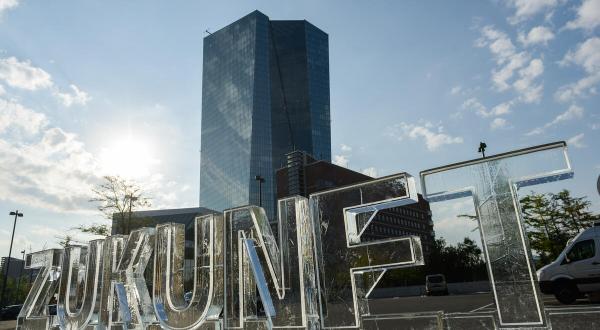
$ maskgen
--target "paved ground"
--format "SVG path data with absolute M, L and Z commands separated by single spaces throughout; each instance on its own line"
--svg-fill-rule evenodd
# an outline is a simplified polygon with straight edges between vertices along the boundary
M 375 314 L 404 313 L 427 312 L 437 311 L 454 312 L 468 312 L 493 303 L 493 297 L 491 293 L 482 293 L 478 294 L 438 296 L 426 296 L 404 297 L 380 299 L 374 300 L 370 307 L 371 312 Z
M 373 300 L 370 306 L 371 312 L 379 314 L 402 313 L 429 312 L 434 311 L 443 311 L 447 313 L 468 312 L 478 312 L 495 311 L 495 305 L 492 293 L 475 293 L 477 294 L 461 295 L 435 296 L 421 296 L 409 297 L 389 298 Z M 591 307 L 597 308 L 600 307 L 600 303 L 591 303 L 586 299 L 580 299 L 576 303 L 569 305 L 564 305 L 559 302 L 551 295 L 544 295 L 543 298 L 545 308 L 552 308 L 553 310 Z
M 376 299 L 371 301 L 370 306 L 371 313 L 376 314 L 387 314 L 410 313 L 440 311 L 444 311 L 447 313 L 465 313 L 469 312 L 478 313 L 495 313 L 495 306 L 492 293 L 476 293 L 478 294 L 441 296 L 433 296 L 429 297 L 423 296 Z M 545 308 L 557 311 L 563 310 L 570 311 L 577 309 L 600 308 L 600 303 L 591 303 L 586 299 L 582 299 L 571 305 L 561 305 L 552 295 L 543 296 Z M 387 326 L 381 322 L 374 328 L 380 329 L 393 329 L 398 328 L 400 320 L 390 320 L 391 325 Z M 0 321 L 0 330 L 11 329 L 15 329 L 16 325 L 16 321 Z M 427 328 L 432 319 L 422 319 L 423 325 L 416 324 L 411 320 L 411 325 L 419 327 Z
M 15 320 L 11 320 L 9 321 L 0 321 L 0 330 L 15 329 L 16 327 L 16 322 Z

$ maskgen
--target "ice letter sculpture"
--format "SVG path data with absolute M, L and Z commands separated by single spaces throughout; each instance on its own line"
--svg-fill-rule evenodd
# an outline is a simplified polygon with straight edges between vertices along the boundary
M 105 255 L 104 262 L 102 311 L 100 319 L 101 325 L 110 329 L 114 327 L 128 329 L 144 329 L 149 325 L 157 322 L 153 306 L 144 276 L 144 272 L 151 256 L 154 246 L 155 228 L 141 228 L 131 232 L 123 245 L 124 237 L 114 236 L 107 238 L 105 244 L 107 253 L 114 253 Z
M 17 329 L 50 329 L 52 325 L 52 318 L 49 316 L 48 307 L 50 300 L 55 293 L 59 282 L 60 272 L 60 262 L 63 251 L 59 249 L 49 249 L 29 254 L 26 259 L 25 269 L 39 269 L 39 272 L 18 316 L 17 325 Z
M 60 280 L 59 297 L 57 308 L 57 315 L 61 329 L 84 329 L 91 322 L 96 323 L 99 310 L 100 302 L 99 288 L 102 280 L 102 259 L 104 239 L 90 241 L 89 247 L 73 246 L 65 248 L 62 260 L 62 272 Z
M 225 211 L 225 321 L 225 327 L 250 329 L 254 328 L 275 327 L 312 328 L 316 321 L 316 303 L 313 261 L 313 251 L 312 232 L 308 215 L 308 202 L 306 198 L 295 197 L 279 201 L 279 216 L 277 226 L 278 238 L 273 233 L 263 208 L 253 206 L 244 207 Z
M 184 301 L 184 248 L 185 240 L 185 229 L 183 224 L 168 223 L 157 226 L 155 257 L 153 298 L 155 311 L 162 327 L 166 329 L 190 329 L 215 328 L 214 324 L 210 324 L 206 322 L 218 321 L 223 307 L 223 219 L 222 215 L 208 215 L 194 219 L 195 232 L 194 243 L 194 280 L 192 294 L 189 302 Z
M 441 167 L 421 172 L 422 190 L 430 202 L 469 196 L 473 198 L 482 238 L 488 270 L 495 298 L 499 324 L 503 327 L 544 326 L 546 322 L 533 264 L 524 229 L 517 191 L 523 187 L 569 178 L 573 175 L 566 152 L 565 142 L 560 142 L 511 152 L 490 157 Z
M 407 174 L 400 174 L 364 183 L 310 195 L 310 212 L 315 232 L 316 259 L 319 299 L 321 310 L 322 327 L 361 327 L 361 317 L 369 314 L 367 298 L 388 269 L 417 266 L 424 264 L 420 237 L 414 236 L 367 241 L 362 239 L 362 235 L 373 221 L 380 210 L 416 203 L 417 194 L 413 178 Z

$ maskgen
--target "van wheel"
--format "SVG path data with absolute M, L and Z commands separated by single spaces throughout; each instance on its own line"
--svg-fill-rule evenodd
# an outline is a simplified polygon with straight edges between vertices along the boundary
M 570 304 L 574 303 L 579 295 L 577 288 L 572 283 L 565 282 L 561 283 L 557 283 L 557 287 L 556 287 L 554 295 L 558 301 L 564 304 Z

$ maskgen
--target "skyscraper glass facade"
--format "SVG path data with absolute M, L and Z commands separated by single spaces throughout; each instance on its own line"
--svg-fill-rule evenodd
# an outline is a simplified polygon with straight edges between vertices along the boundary
M 204 38 L 204 50 L 201 151 L 200 205 L 215 210 L 220 210 L 250 204 L 258 205 L 260 199 L 270 219 L 274 216 L 276 208 L 275 170 L 283 166 L 285 162 L 285 154 L 295 149 L 304 151 L 319 159 L 331 161 L 330 134 L 328 40 L 327 34 L 305 21 L 272 21 L 262 13 L 256 11 Z M 261 187 L 255 178 L 258 174 L 265 180 Z M 262 198 L 258 197 L 262 189 Z

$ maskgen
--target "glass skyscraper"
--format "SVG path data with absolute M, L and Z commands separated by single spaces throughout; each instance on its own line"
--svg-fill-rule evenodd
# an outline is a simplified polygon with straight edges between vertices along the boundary
M 219 210 L 251 204 L 258 205 L 260 199 L 269 217 L 273 219 L 276 208 L 275 170 L 285 165 L 285 154 L 294 150 L 303 150 L 318 159 L 331 161 L 329 86 L 328 35 L 307 21 L 272 21 L 261 12 L 255 11 L 250 14 L 204 38 L 201 145 L 200 205 L 210 209 Z M 262 185 L 262 198 L 259 198 L 259 183 L 256 176 L 264 178 Z

